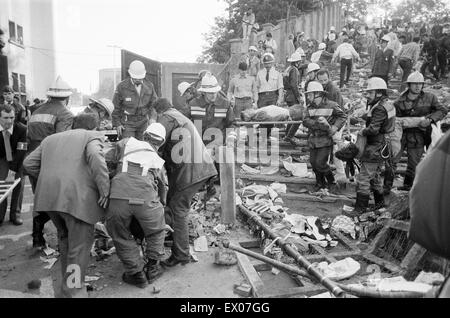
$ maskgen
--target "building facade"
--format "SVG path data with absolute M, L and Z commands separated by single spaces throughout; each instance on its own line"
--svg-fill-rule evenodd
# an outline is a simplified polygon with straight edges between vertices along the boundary
M 4 33 L 3 38 L 5 45 L 2 51 L 3 55 L 0 71 L 1 86 L 8 84 L 20 95 L 23 102 L 37 98 L 45 98 L 46 92 L 49 86 L 54 80 L 56 76 L 55 39 L 54 38 L 54 15 L 53 0 L 0 0 L 0 27 Z

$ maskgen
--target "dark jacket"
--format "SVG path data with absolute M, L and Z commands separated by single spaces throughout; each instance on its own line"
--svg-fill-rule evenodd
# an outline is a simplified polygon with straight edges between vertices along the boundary
M 60 102 L 56 100 L 50 100 L 34 112 L 29 121 L 28 126 L 27 138 L 28 146 L 28 152 L 30 152 L 37 148 L 46 137 L 50 135 L 72 129 L 74 115 Z
M 441 104 L 436 96 L 430 93 L 422 92 L 414 102 L 409 102 L 407 99 L 408 91 L 406 91 L 394 102 L 395 110 L 396 108 L 397 117 L 425 117 L 430 119 L 435 123 L 445 118 L 448 112 L 447 108 L 442 105 Z M 416 127 L 414 128 L 405 128 L 403 132 L 402 143 L 407 143 L 407 147 L 414 148 L 425 147 L 427 135 L 430 133 L 429 129 Z
M 381 48 L 376 52 L 375 56 L 374 63 L 372 70 L 372 75 L 375 76 L 387 76 L 389 73 L 391 69 L 393 58 L 393 50 L 391 49 L 386 49 L 384 52 Z
M 284 87 L 286 91 L 285 100 L 288 104 L 289 105 L 300 104 L 301 102 L 301 97 L 299 88 L 300 80 L 300 73 L 298 69 L 294 66 L 289 67 L 288 75 L 286 76 L 286 80 L 283 81 Z
M 321 148 L 331 146 L 333 145 L 333 141 L 331 133 L 332 126 L 335 126 L 339 130 L 343 127 L 346 122 L 347 117 L 337 103 L 330 101 L 325 98 L 324 97 L 322 103 L 318 106 L 314 104 L 309 106 L 305 113 L 305 117 L 303 123 L 304 126 L 308 128 L 308 143 L 310 148 Z M 318 122 L 319 117 L 324 117 L 328 120 L 329 126 L 323 125 Z
M 190 186 L 213 177 L 217 175 L 217 171 L 212 160 L 206 152 L 206 148 L 197 129 L 191 121 L 174 108 L 170 108 L 158 116 L 158 122 L 162 124 L 166 130 L 166 143 L 161 147 L 162 157 L 165 161 L 165 165 L 169 181 L 169 189 L 173 188 L 177 191 L 182 191 Z M 184 139 L 180 140 L 180 134 L 184 136 L 183 133 L 189 133 L 186 139 L 187 145 L 185 148 L 183 142 Z M 173 157 L 176 153 L 185 159 L 183 160 Z
M 329 81 L 329 82 L 324 88 L 326 95 L 325 95 L 328 100 L 336 102 L 341 108 L 344 104 L 344 101 L 339 88 L 331 81 Z
M 14 124 L 13 129 L 13 133 L 10 137 L 10 141 L 12 156 L 13 160 L 9 162 L 9 169 L 13 171 L 17 172 L 22 165 L 26 152 L 26 147 L 24 147 L 26 140 L 26 134 L 27 130 L 26 126 L 19 122 Z M 6 160 L 6 154 L 5 150 L 3 133 L 0 131 L 0 158 Z M 22 147 L 18 148 L 19 143 L 22 143 Z
M 234 111 L 224 93 L 220 92 L 219 93 L 216 100 L 214 103 L 210 103 L 206 102 L 204 96 L 200 96 L 194 99 L 189 102 L 190 110 L 191 112 L 190 117 L 192 121 L 199 120 L 202 122 L 202 135 L 209 128 L 217 128 L 221 130 L 225 133 L 226 128 L 232 127 L 235 120 L 234 115 Z
M 55 211 L 69 214 L 75 218 L 92 225 L 98 222 L 105 216 L 105 212 L 97 203 L 99 197 L 109 195 L 110 184 L 108 171 L 103 152 L 103 143 L 104 137 L 100 132 L 77 129 L 52 135 L 45 139 L 39 147 L 26 157 L 23 166 L 27 173 L 33 177 L 38 179 L 34 199 L 34 210 L 38 212 Z
M 377 103 L 370 108 L 366 118 L 366 127 L 361 132 L 362 135 L 367 137 L 367 141 L 361 160 L 367 162 L 382 162 L 381 151 L 386 144 L 385 134 L 388 134 L 394 131 L 395 127 L 396 112 L 394 107 L 387 97 L 383 98 Z
M 422 53 L 422 54 L 426 54 L 430 56 L 430 57 L 436 54 L 438 49 L 438 44 L 436 40 L 432 38 L 430 38 L 429 41 L 428 41 L 423 44 Z
M 156 113 L 152 105 L 158 98 L 153 84 L 149 81 L 144 80 L 141 89 L 140 97 L 130 78 L 127 79 L 118 84 L 113 98 L 114 110 L 112 114 L 112 121 L 113 127 L 117 127 L 121 125 L 135 125 L 139 126 L 150 118 L 156 119 Z

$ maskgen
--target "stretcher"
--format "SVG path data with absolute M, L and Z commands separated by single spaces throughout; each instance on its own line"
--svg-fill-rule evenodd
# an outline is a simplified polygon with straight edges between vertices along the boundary
M 4 201 L 5 201 L 7 197 L 11 194 L 15 187 L 20 183 L 21 179 L 19 178 L 13 181 L 0 181 L 0 204 Z

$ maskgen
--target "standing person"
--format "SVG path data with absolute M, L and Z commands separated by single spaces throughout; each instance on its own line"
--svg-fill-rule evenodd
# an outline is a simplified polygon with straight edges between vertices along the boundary
M 289 33 L 288 40 L 286 43 L 286 56 L 288 60 L 296 50 L 294 43 L 294 35 Z
M 437 55 L 438 47 L 437 43 L 435 39 L 430 37 L 428 34 L 423 34 L 422 39 L 423 43 L 422 52 L 421 52 L 425 59 L 425 61 L 422 66 L 420 72 L 425 76 L 427 67 L 434 76 L 436 80 L 439 80 L 439 74 L 436 69 L 437 65 Z
M 178 264 L 186 264 L 190 262 L 191 258 L 189 251 L 189 238 L 188 215 L 192 198 L 208 181 L 217 175 L 217 171 L 209 154 L 197 129 L 192 122 L 175 109 L 168 100 L 161 98 L 155 104 L 155 108 L 158 114 L 158 122 L 164 126 L 166 131 L 165 142 L 161 148 L 162 157 L 165 161 L 169 184 L 169 191 L 167 197 L 167 204 L 168 210 L 166 214 L 166 223 L 172 227 L 174 231 L 173 236 L 172 255 L 161 263 L 169 268 Z M 183 159 L 172 155 L 175 149 L 183 149 Z M 184 135 L 180 140 L 180 133 Z
M 307 110 L 302 124 L 308 129 L 308 144 L 310 151 L 310 162 L 316 177 L 316 183 L 315 190 L 318 191 L 324 188 L 328 188 L 335 191 L 335 179 L 328 162 L 333 146 L 333 136 L 344 126 L 347 117 L 336 103 L 328 100 L 324 95 L 325 93 L 321 84 L 318 82 L 312 81 L 306 88 L 306 92 Z
M 389 38 L 386 34 L 381 41 L 381 47 L 376 53 L 372 70 L 372 77 L 377 77 L 382 78 L 385 82 L 387 86 L 389 79 L 389 74 L 391 71 L 393 60 L 393 54 L 394 54 L 392 49 L 388 48 Z
M 424 83 L 424 78 L 422 74 L 418 72 L 413 72 L 407 79 L 408 88 L 394 103 L 398 120 L 406 119 L 411 120 L 416 119 L 417 124 L 412 125 L 408 125 L 408 128 L 404 127 L 401 142 L 401 149 L 398 156 L 400 157 L 407 148 L 408 159 L 407 168 L 403 185 L 399 190 L 409 191 L 412 186 L 414 181 L 416 168 L 424 153 L 424 148 L 427 144 L 430 137 L 431 124 L 439 122 L 447 115 L 448 111 L 438 100 L 437 96 L 423 91 Z M 393 184 L 393 178 L 395 171 L 395 165 L 401 158 L 394 158 L 394 173 L 386 174 L 391 177 L 386 178 L 384 183 L 385 193 L 389 192 Z
M 447 61 L 447 57 L 450 50 L 450 34 L 447 34 L 447 29 L 444 29 L 444 33 L 443 34 L 438 40 L 438 46 L 437 57 L 438 63 L 439 65 L 437 70 L 440 74 L 440 78 L 442 79 L 447 78 L 446 75 L 448 62 Z
M 335 46 L 338 35 L 336 34 L 336 30 L 334 26 L 331 26 L 330 29 L 325 38 L 325 42 L 327 46 L 327 51 L 333 54 L 336 49 L 336 46 Z
M 37 109 L 32 115 L 28 124 L 27 136 L 28 152 L 30 153 L 36 149 L 46 137 L 61 132 L 72 129 L 73 119 L 73 115 L 67 108 L 70 96 L 72 95 L 72 89 L 62 78 L 58 76 L 54 83 L 50 87 L 47 92 L 49 100 Z M 43 230 L 46 222 L 50 220 L 49 216 L 44 212 L 39 213 L 34 209 L 33 216 L 33 247 L 40 248 L 46 245 L 43 235 Z M 30 175 L 29 177 L 33 192 L 35 194 L 37 179 L 34 175 Z
M 284 94 L 283 78 L 282 74 L 277 71 L 274 66 L 275 60 L 274 56 L 270 53 L 266 53 L 263 57 L 264 69 L 261 69 L 258 73 L 256 81 L 257 81 L 258 95 L 258 108 L 273 105 L 281 106 L 283 102 L 284 98 L 283 94 Z M 269 138 L 271 134 L 271 130 L 274 125 L 261 125 L 261 128 L 267 129 L 267 138 Z
M 255 24 L 255 15 L 252 8 L 250 8 L 244 15 L 242 22 L 243 34 L 243 38 L 244 40 L 249 38 L 254 24 Z
M 268 49 L 271 48 L 273 54 L 275 55 L 278 48 L 277 45 L 276 41 L 273 38 L 271 33 L 269 32 L 267 33 L 266 34 L 266 39 L 264 43 L 266 51 L 266 53 Z
M 28 106 L 24 106 L 21 102 L 20 100 L 20 96 L 16 94 L 13 98 L 13 103 L 15 110 L 16 116 L 15 120 L 16 122 L 20 122 L 26 126 L 31 114 L 28 109 Z
M 353 46 L 349 43 L 349 39 L 345 38 L 343 43 L 338 47 L 334 53 L 332 60 L 332 63 L 339 60 L 340 66 L 340 89 L 349 81 L 352 70 L 353 64 L 353 58 L 360 60 L 359 54 L 355 50 Z
M 140 60 L 136 60 L 130 63 L 128 72 L 130 77 L 118 84 L 113 98 L 114 110 L 112 114 L 113 127 L 115 127 L 120 138 L 134 137 L 139 140 L 143 140 L 143 134 L 150 123 L 156 121 L 156 115 L 152 106 L 157 97 L 155 89 L 151 82 L 145 80 L 146 76 L 146 71 L 145 66 Z
M 305 85 L 304 87 L 306 88 L 308 84 L 312 81 L 316 81 L 316 77 L 317 73 L 320 69 L 320 67 L 318 64 L 314 63 L 309 63 L 307 68 L 306 71 L 306 78 Z
M 23 220 L 20 217 L 23 194 L 23 174 L 22 165 L 26 149 L 26 126 L 19 122 L 15 122 L 14 107 L 5 104 L 0 106 L 0 180 L 3 181 L 7 178 L 9 170 L 15 171 L 15 179 L 21 178 L 21 181 L 17 184 L 12 193 L 10 208 L 10 222 L 17 226 L 23 224 Z M 0 225 L 2 224 L 7 210 L 7 199 L 0 204 Z
M 320 43 L 318 47 L 318 51 L 314 52 L 311 56 L 311 61 L 312 63 L 316 63 L 322 66 L 323 66 L 329 62 L 330 62 L 333 56 L 333 54 L 326 51 L 326 44 L 324 43 Z
M 196 99 L 196 91 L 194 87 L 193 86 L 194 83 L 183 82 L 178 85 L 178 90 L 180 94 L 180 95 L 183 99 L 183 105 L 178 107 L 177 110 L 181 112 L 185 117 L 191 118 L 191 113 L 190 109 L 189 104 L 195 97 Z
M 41 103 L 40 99 L 39 98 L 35 98 L 33 101 L 33 105 L 31 105 L 29 109 L 31 114 L 33 114 L 35 110 L 36 110 L 40 107 Z
M 339 88 L 331 81 L 330 75 L 327 69 L 320 69 L 317 73 L 317 81 L 322 84 L 323 88 L 325 92 L 325 97 L 329 100 L 335 102 L 342 108 L 344 105 L 344 101 Z
M 84 279 L 90 258 L 90 253 L 94 240 L 94 225 L 105 216 L 104 208 L 107 206 L 110 186 L 108 171 L 103 152 L 103 135 L 95 131 L 98 127 L 98 117 L 94 114 L 81 114 L 75 118 L 73 130 L 51 135 L 43 140 L 40 146 L 33 151 L 24 161 L 24 167 L 27 173 L 38 179 L 34 200 L 34 210 L 40 212 L 44 212 L 49 215 L 57 230 L 62 274 L 62 280 L 61 293 L 62 297 L 87 297 L 87 291 L 84 285 Z
M 389 101 L 387 94 L 387 86 L 383 79 L 377 77 L 373 77 L 368 80 L 368 86 L 365 90 L 366 97 L 370 108 L 366 120 L 366 127 L 357 134 L 368 138 L 360 160 L 361 164 L 360 174 L 357 177 L 357 195 L 354 211 L 345 214 L 352 217 L 356 217 L 365 212 L 369 206 L 370 194 L 372 191 L 374 197 L 375 205 L 375 209 L 383 208 L 384 204 L 383 188 L 380 176 L 382 166 L 385 160 L 383 155 L 389 147 L 386 135 L 394 131 L 395 127 L 395 108 Z
M 144 134 L 144 141 L 139 141 L 133 137 L 123 139 L 116 144 L 115 154 L 113 163 L 117 165 L 114 175 L 111 181 L 110 196 L 110 203 L 107 210 L 106 227 L 113 240 L 118 256 L 125 268 L 122 278 L 124 282 L 144 289 L 148 283 L 152 283 L 164 273 L 159 263 L 164 255 L 165 220 L 164 215 L 165 194 L 164 160 L 160 158 L 157 152 L 160 146 L 165 142 L 166 132 L 164 126 L 158 123 L 152 123 Z M 140 252 L 135 240 L 132 236 L 131 225 L 133 216 L 137 221 L 144 234 L 146 245 L 144 259 L 140 256 Z
M 288 68 L 284 73 L 283 78 L 283 84 L 285 91 L 285 100 L 288 106 L 299 105 L 303 105 L 304 103 L 303 98 L 300 92 L 300 83 L 301 77 L 298 68 L 302 60 L 302 56 L 298 53 L 294 53 L 288 60 L 291 64 Z M 297 131 L 300 126 L 299 124 L 289 124 L 286 128 L 286 135 L 284 139 L 285 141 L 290 142 L 294 145 L 298 145 L 298 141 L 295 135 Z
M 419 43 L 420 39 L 419 37 L 414 37 L 412 42 L 405 44 L 402 48 L 399 54 L 398 62 L 403 71 L 402 84 L 400 91 L 402 92 L 406 89 L 407 85 L 406 81 L 411 73 L 413 68 L 419 60 L 420 54 L 420 47 Z
M 229 84 L 228 95 L 227 95 L 229 102 L 230 100 L 233 106 L 234 103 L 234 115 L 235 119 L 240 119 L 243 111 L 253 108 L 257 108 L 258 94 L 255 78 L 247 74 L 247 65 L 245 62 L 241 62 L 238 67 L 239 70 L 239 74 L 232 78 Z
M 245 60 L 248 66 L 248 74 L 256 79 L 257 73 L 259 72 L 260 68 L 261 61 L 258 57 L 258 50 L 255 46 L 251 46 L 250 45 L 248 54 Z

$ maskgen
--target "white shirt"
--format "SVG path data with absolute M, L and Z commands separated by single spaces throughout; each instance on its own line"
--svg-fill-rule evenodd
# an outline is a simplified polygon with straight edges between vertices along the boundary
M 11 136 L 13 134 L 13 130 L 14 126 L 13 124 L 9 130 L 8 128 L 8 132 L 10 133 Z M 0 132 L 4 132 L 2 131 L 5 130 L 1 124 L 0 126 Z
M 359 59 L 359 55 L 354 48 L 350 43 L 344 43 L 340 45 L 339 45 L 336 50 L 333 56 L 333 60 L 336 60 L 336 58 L 343 59 L 352 59 L 353 57 Z
M 259 93 L 264 92 L 278 91 L 279 89 L 284 87 L 283 84 L 283 78 L 282 74 L 277 71 L 273 66 L 270 70 L 269 75 L 269 82 L 266 81 L 267 71 L 266 67 L 262 69 L 258 72 L 256 80 L 258 91 Z
M 266 38 L 265 42 L 266 46 L 268 46 L 272 47 L 275 52 L 277 50 L 277 46 L 276 41 L 272 38 L 271 40 L 267 40 Z
M 324 50 L 320 50 L 315 52 L 311 55 L 311 62 L 314 63 L 318 63 L 323 51 Z
M 140 85 L 135 85 L 133 81 L 132 82 L 133 86 L 135 87 L 137 91 L 139 96 L 141 95 L 141 92 L 142 84 Z

